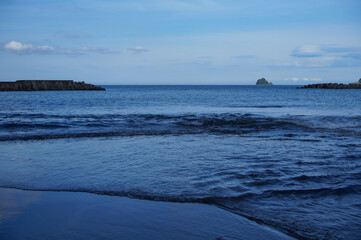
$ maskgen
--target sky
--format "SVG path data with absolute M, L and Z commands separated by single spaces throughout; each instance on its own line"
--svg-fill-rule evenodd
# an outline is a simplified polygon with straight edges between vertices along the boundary
M 287 84 L 301 85 L 319 82 L 333 82 L 348 83 L 358 81 L 361 77 L 361 0 L 355 0 L 183 0 L 11 0 L 0 0 L 0 81 L 11 81 L 23 79 L 69 79 L 97 84 L 220 84 L 231 85 L 254 84 L 258 79 L 263 77 L 275 84 Z

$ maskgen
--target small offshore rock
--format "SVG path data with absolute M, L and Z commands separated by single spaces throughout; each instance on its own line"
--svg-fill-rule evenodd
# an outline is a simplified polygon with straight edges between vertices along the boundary
M 272 82 L 268 82 L 265 78 L 260 78 L 262 79 L 258 79 L 256 85 L 273 85 Z

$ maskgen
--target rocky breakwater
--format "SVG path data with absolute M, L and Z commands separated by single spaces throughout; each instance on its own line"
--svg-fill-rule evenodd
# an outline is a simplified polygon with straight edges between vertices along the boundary
M 15 82 L 0 82 L 0 91 L 42 91 L 63 90 L 106 90 L 104 88 L 83 82 L 75 82 L 72 80 L 19 80 Z
M 333 83 L 328 83 L 312 84 L 306 85 L 302 87 L 298 87 L 301 89 L 313 88 L 326 89 L 361 89 L 361 78 L 358 82 L 350 83 L 351 84 Z

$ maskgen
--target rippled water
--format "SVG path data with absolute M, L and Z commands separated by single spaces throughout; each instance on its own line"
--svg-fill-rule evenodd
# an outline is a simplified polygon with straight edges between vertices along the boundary
M 24 189 L 80 191 L 164 201 L 195 202 L 209 203 L 279 229 L 300 238 L 321 239 L 360 239 L 361 233 L 361 91 L 355 90 L 297 89 L 292 86 L 108 86 L 106 92 L 0 92 L 0 186 Z

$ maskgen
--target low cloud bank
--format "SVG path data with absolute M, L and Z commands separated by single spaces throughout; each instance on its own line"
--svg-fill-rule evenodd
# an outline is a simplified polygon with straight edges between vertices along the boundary
M 113 50 L 103 48 L 93 48 L 89 47 L 73 48 L 68 48 L 60 46 L 60 47 L 55 46 L 43 45 L 25 44 L 20 42 L 14 41 L 2 45 L 1 48 L 2 51 L 7 52 L 18 54 L 42 54 L 46 55 L 55 54 L 61 54 L 65 55 L 74 56 L 84 55 L 88 53 L 109 54 L 116 54 L 121 52 Z

